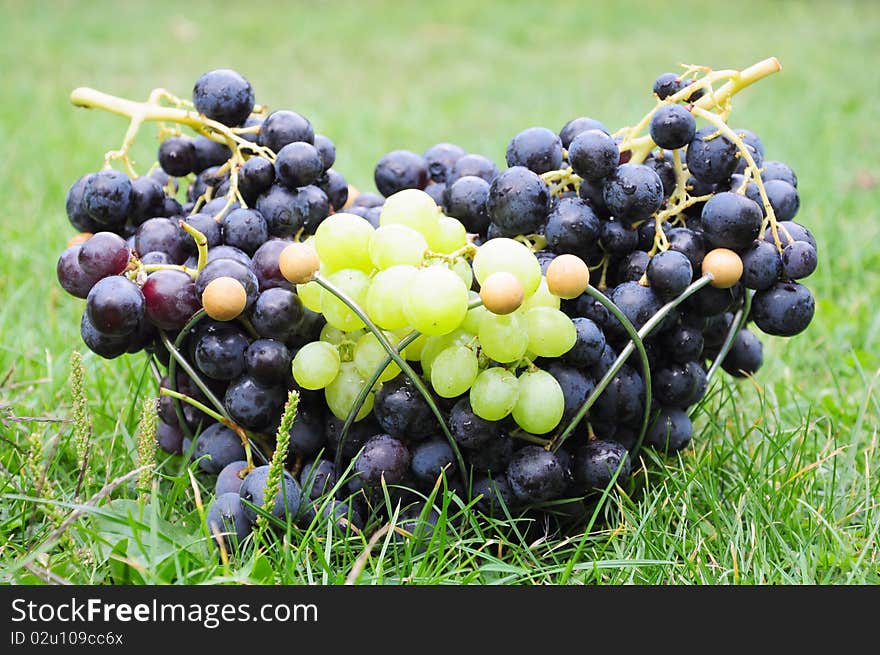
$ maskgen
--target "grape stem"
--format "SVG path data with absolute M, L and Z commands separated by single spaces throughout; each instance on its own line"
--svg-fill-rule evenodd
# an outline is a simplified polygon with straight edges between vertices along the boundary
M 204 268 L 207 264 L 208 246 L 207 239 L 204 234 L 183 220 L 179 220 L 179 225 L 181 229 L 191 236 L 194 240 L 197 248 L 198 258 L 195 278 Z
M 366 326 L 373 334 L 391 358 L 411 380 L 425 400 L 434 415 L 437 419 L 444 434 L 448 441 L 462 472 L 466 470 L 463 458 L 456 442 L 450 432 L 440 411 L 420 377 L 390 343 L 382 332 L 372 321 L 366 313 L 347 294 L 321 275 L 316 273 L 313 279 L 327 291 L 334 295 L 348 307 Z

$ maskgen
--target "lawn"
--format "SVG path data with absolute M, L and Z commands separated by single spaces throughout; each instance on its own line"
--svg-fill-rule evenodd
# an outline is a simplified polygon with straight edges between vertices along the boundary
M 653 77 L 683 62 L 735 69 L 775 55 L 784 69 L 735 98 L 732 123 L 760 133 L 769 158 L 787 161 L 797 171 L 802 204 L 799 218 L 819 240 L 820 267 L 808 282 L 817 299 L 817 315 L 807 332 L 788 340 L 765 337 L 765 364 L 754 381 L 717 383 L 697 415 L 694 445 L 675 459 L 662 461 L 650 454 L 633 494 L 610 497 L 590 524 L 568 537 L 543 536 L 539 524 L 480 522 L 439 497 L 443 518 L 432 542 L 419 548 L 380 540 L 357 579 L 369 583 L 880 583 L 880 456 L 878 452 L 880 350 L 880 150 L 876 133 L 880 51 L 880 5 L 871 2 L 771 3 L 657 3 L 395 2 L 244 3 L 238 2 L 35 2 L 0 0 L 2 177 L 7 191 L 0 196 L 0 522 L 0 582 L 338 583 L 347 579 L 368 537 L 343 538 L 329 531 L 291 532 L 285 540 L 220 563 L 199 524 L 213 481 L 191 476 L 180 458 L 161 457 L 149 502 L 124 483 L 77 521 L 62 523 L 73 509 L 137 466 L 136 434 L 139 400 L 157 392 L 141 354 L 108 362 L 89 354 L 78 337 L 82 302 L 66 296 L 55 281 L 54 262 L 72 233 L 64 212 L 64 192 L 75 178 L 100 166 L 102 154 L 120 143 L 126 125 L 120 118 L 71 108 L 66 97 L 81 84 L 135 99 L 160 86 L 186 96 L 197 76 L 214 67 L 236 67 L 253 82 L 259 103 L 299 110 L 338 145 L 337 168 L 358 188 L 371 189 L 374 161 L 394 147 L 422 151 L 438 141 L 451 141 L 502 163 L 507 140 L 528 125 L 558 128 L 572 116 L 590 115 L 615 128 L 635 123 L 650 106 Z M 84 351 L 87 396 L 94 425 L 93 456 L 81 486 L 70 422 L 69 359 L 75 349 Z M 146 138 L 135 158 L 147 162 L 157 144 Z

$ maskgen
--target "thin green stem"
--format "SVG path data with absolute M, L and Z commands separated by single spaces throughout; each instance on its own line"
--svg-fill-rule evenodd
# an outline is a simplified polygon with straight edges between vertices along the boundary
M 206 236 L 184 220 L 180 220 L 179 225 L 181 229 L 191 236 L 194 240 L 197 248 L 198 260 L 196 271 L 196 275 L 202 271 L 207 264 L 208 244 Z
M 462 475 L 466 469 L 465 463 L 457 444 L 446 423 L 442 414 L 433 399 L 429 391 L 420 377 L 388 341 L 384 334 L 372 321 L 369 317 L 347 294 L 321 275 L 316 274 L 314 280 L 326 290 L 334 295 L 362 320 L 366 326 L 374 335 L 391 358 L 411 380 L 430 408 L 437 420 L 455 455 Z

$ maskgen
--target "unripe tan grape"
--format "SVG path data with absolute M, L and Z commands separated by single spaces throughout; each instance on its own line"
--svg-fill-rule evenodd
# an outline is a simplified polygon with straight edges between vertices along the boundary
M 510 272 L 498 271 L 488 276 L 482 285 L 480 291 L 480 297 L 485 308 L 494 314 L 503 315 L 509 314 L 515 311 L 522 305 L 524 298 L 524 289 L 518 278 Z
M 702 274 L 711 274 L 712 278 L 711 286 L 724 289 L 732 287 L 741 279 L 743 272 L 743 263 L 741 259 L 734 251 L 724 248 L 716 248 L 706 254 L 702 263 Z
M 345 203 L 341 209 L 344 210 L 350 208 L 354 203 L 357 198 L 360 194 L 360 192 L 357 188 L 350 184 L 348 186 L 348 194 L 347 199 Z
M 286 279 L 295 284 L 304 284 L 312 280 L 313 276 L 320 269 L 320 261 L 316 251 L 310 244 L 294 242 L 281 251 L 279 259 L 279 270 Z
M 240 282 L 232 277 L 222 276 L 213 280 L 206 286 L 202 296 L 202 304 L 207 314 L 212 318 L 219 321 L 231 321 L 244 311 L 247 300 L 246 290 Z
M 590 274 L 588 266 L 580 257 L 570 254 L 562 254 L 553 259 L 547 268 L 546 277 L 548 288 L 553 295 L 565 299 L 573 299 L 583 294 L 590 282 Z

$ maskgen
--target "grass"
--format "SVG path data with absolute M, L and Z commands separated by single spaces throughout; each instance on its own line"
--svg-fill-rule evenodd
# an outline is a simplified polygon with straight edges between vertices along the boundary
M 566 539 L 544 535 L 541 525 L 527 520 L 479 522 L 455 498 L 439 494 L 440 527 L 429 542 L 396 545 L 391 531 L 377 541 L 357 578 L 361 583 L 880 583 L 877 378 L 880 373 L 880 148 L 874 131 L 880 47 L 880 8 L 872 3 L 767 3 L 747 0 L 736 5 L 680 2 L 658 14 L 649 3 L 433 3 L 278 3 L 258 8 L 230 2 L 36 3 L 2 0 L 0 65 L 3 75 L 0 223 L 4 240 L 0 272 L 0 582 L 335 583 L 344 582 L 367 545 L 367 537 L 344 538 L 322 527 L 285 534 L 284 547 L 250 549 L 227 565 L 219 561 L 200 526 L 212 481 L 190 474 L 179 458 L 161 458 L 150 501 L 139 500 L 132 480 L 111 491 L 112 503 L 83 504 L 106 484 L 138 467 L 136 429 L 141 399 L 157 391 L 140 355 L 107 362 L 85 354 L 86 393 L 93 422 L 92 458 L 80 491 L 72 428 L 68 360 L 79 344 L 78 319 L 83 304 L 64 295 L 55 282 L 53 265 L 71 233 L 62 209 L 65 189 L 76 177 L 99 166 L 103 151 L 117 146 L 125 127 L 120 118 L 71 109 L 66 98 L 73 86 L 87 85 L 128 97 L 143 97 L 157 85 L 185 95 L 200 72 L 219 66 L 237 67 L 251 79 L 263 103 L 300 110 L 337 143 L 339 168 L 357 187 L 370 188 L 374 160 L 393 147 L 421 150 L 445 139 L 501 161 L 508 138 L 530 124 L 556 128 L 575 115 L 591 115 L 616 128 L 636 121 L 649 106 L 652 78 L 681 62 L 740 68 L 770 55 L 779 57 L 784 71 L 735 98 L 733 122 L 761 133 L 769 157 L 790 162 L 798 172 L 802 206 L 799 217 L 819 238 L 821 264 L 809 282 L 817 298 L 817 316 L 807 332 L 790 340 L 765 338 L 765 365 L 754 382 L 720 383 L 699 411 L 694 446 L 676 459 L 661 461 L 650 455 L 634 493 L 608 496 L 582 530 Z M 147 162 L 156 143 L 148 141 L 135 154 Z M 76 507 L 86 515 L 57 530 Z

